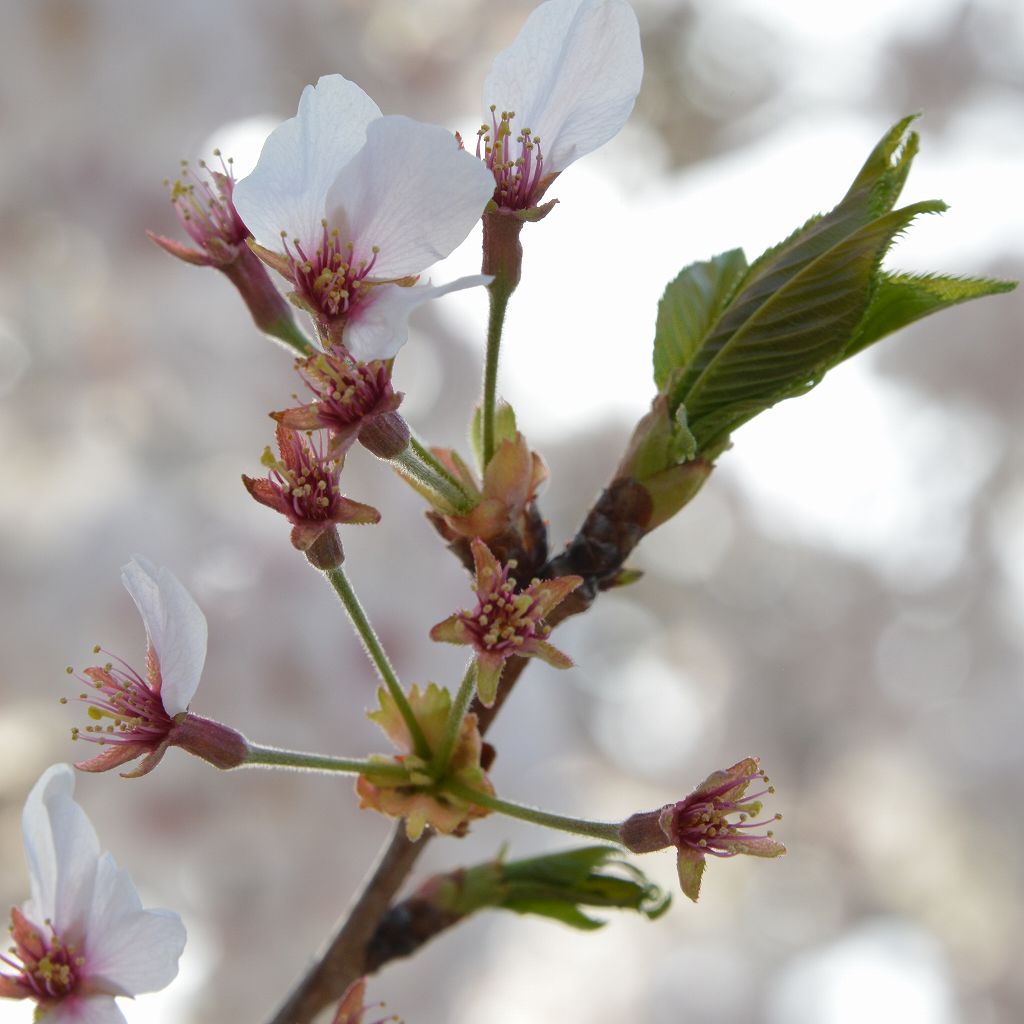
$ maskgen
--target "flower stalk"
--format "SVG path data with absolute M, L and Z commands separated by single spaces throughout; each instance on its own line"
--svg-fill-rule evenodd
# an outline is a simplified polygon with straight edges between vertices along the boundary
M 459 515 L 470 512 L 474 506 L 474 500 L 446 469 L 439 463 L 422 443 L 411 439 L 408 446 L 389 460 L 392 466 L 435 506 L 448 507 L 451 514 Z
M 560 815 L 508 801 L 479 791 L 453 780 L 445 780 L 441 788 L 452 795 L 505 815 L 556 830 L 589 837 L 621 845 L 620 824 L 576 818 Z
M 416 754 L 428 761 L 431 756 L 431 751 L 421 727 L 403 691 L 399 679 L 341 566 L 325 571 L 325 575 L 345 608 L 366 652 L 395 703 L 412 738 Z
M 521 277 L 522 249 L 519 237 L 524 221 L 496 209 L 483 216 L 483 250 L 482 273 L 494 276 L 488 287 L 489 313 L 483 383 L 482 430 L 483 468 L 487 466 L 494 454 L 496 443 L 497 379 L 500 348 L 504 323 L 509 301 Z
M 286 750 L 272 747 L 250 744 L 243 766 L 278 768 L 285 768 L 330 774 L 335 773 L 359 774 L 371 770 L 379 774 L 392 775 L 396 777 L 407 775 L 407 770 L 400 765 L 363 759 L 344 758 Z
M 462 730 L 462 723 L 468 710 L 476 688 L 477 662 L 475 658 L 469 664 L 449 714 L 441 742 L 435 752 L 431 767 L 432 774 L 437 778 L 443 778 Z

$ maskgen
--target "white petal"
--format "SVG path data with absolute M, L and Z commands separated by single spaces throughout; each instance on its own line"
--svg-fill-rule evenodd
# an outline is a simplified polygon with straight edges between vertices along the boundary
M 327 194 L 341 168 L 352 159 L 365 142 L 367 125 L 382 115 L 379 108 L 363 90 L 339 74 L 321 77 L 316 86 L 306 86 L 300 99 L 297 116 L 282 123 L 267 138 L 255 170 L 235 186 L 233 197 L 237 211 L 260 245 L 281 252 L 281 230 L 305 245 L 314 245 L 320 236 L 321 222 L 325 215 Z
M 534 9 L 514 43 L 497 56 L 484 85 L 485 122 L 490 124 L 490 104 L 516 114 L 512 129 L 529 128 L 541 142 L 545 172 L 563 171 L 571 162 L 603 145 L 618 133 L 630 114 L 641 85 L 643 66 L 638 24 L 634 13 L 626 0 L 551 0 Z
M 408 320 L 411 313 L 421 304 L 453 291 L 489 284 L 492 279 L 490 275 L 475 275 L 462 278 L 443 286 L 435 287 L 424 285 L 405 287 L 394 285 L 383 285 L 373 288 L 368 301 L 363 302 L 345 328 L 342 341 L 356 360 L 367 361 L 392 358 L 408 340 Z
M 88 996 L 84 998 L 75 998 L 63 1000 L 38 1018 L 38 1024 L 126 1024 L 125 1018 L 112 997 L 102 996 Z
M 178 962 L 186 941 L 185 928 L 179 916 L 167 910 L 144 909 L 128 872 L 119 868 L 110 853 L 99 860 L 92 911 L 89 919 L 85 944 L 86 969 L 93 984 L 104 990 L 120 994 L 133 995 L 163 989 L 178 974 Z
M 197 688 L 205 660 L 207 644 L 207 625 L 205 617 L 187 590 L 168 569 L 158 566 L 136 554 L 129 563 L 122 567 L 122 582 L 131 595 L 143 619 L 150 644 L 157 656 L 162 678 L 161 698 L 166 712 L 172 716 L 186 710 Z
M 398 116 L 387 116 L 372 123 L 367 130 L 365 147 L 340 173 L 328 196 L 329 224 L 350 229 L 346 241 L 354 243 L 356 258 L 369 258 L 371 246 L 380 249 L 371 276 L 380 280 L 415 275 L 451 253 L 468 235 L 494 191 L 494 178 L 479 160 L 459 147 L 452 134 L 443 128 Z
M 83 934 L 91 902 L 100 849 L 96 834 L 84 811 L 73 801 L 74 775 L 69 765 L 57 764 L 46 770 L 28 795 L 22 817 L 22 829 L 31 885 L 32 899 L 25 909 L 27 916 L 39 927 L 49 919 L 65 941 L 74 941 Z

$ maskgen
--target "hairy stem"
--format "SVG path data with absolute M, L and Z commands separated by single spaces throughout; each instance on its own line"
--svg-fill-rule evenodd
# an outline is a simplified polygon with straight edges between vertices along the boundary
M 326 576 L 343 604 L 364 647 L 401 714 L 412 739 L 416 753 L 425 760 L 429 760 L 431 753 L 429 745 L 406 697 L 396 674 L 380 642 L 342 568 L 338 567 L 324 571 Z
M 356 774 L 371 770 L 376 774 L 393 775 L 397 777 L 408 775 L 407 771 L 402 765 L 385 761 L 377 762 L 361 759 L 342 758 L 310 753 L 292 751 L 257 745 L 249 743 L 244 766 L 263 767 L 277 767 L 326 773 L 345 773 Z
M 494 454 L 495 448 L 498 363 L 503 326 L 511 290 L 498 288 L 496 282 L 489 288 L 490 306 L 483 383 L 482 430 L 483 466 L 487 466 Z
M 458 692 L 450 710 L 441 744 L 435 752 L 432 764 L 435 779 L 441 777 L 450 760 L 461 730 L 462 723 L 474 694 L 476 681 L 476 663 L 475 658 L 468 667 Z
M 476 790 L 453 780 L 446 780 L 441 788 L 453 795 L 505 815 L 553 829 L 616 843 L 621 843 L 619 834 L 620 824 L 573 818 L 504 800 Z
M 397 455 L 389 460 L 392 465 L 418 488 L 440 499 L 456 514 L 462 514 L 471 510 L 474 502 L 458 482 L 421 442 L 410 439 L 410 444 Z

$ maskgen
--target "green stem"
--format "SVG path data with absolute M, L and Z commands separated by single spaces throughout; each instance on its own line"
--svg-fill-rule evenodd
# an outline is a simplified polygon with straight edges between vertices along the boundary
M 620 824 L 572 818 L 543 811 L 539 809 L 517 804 L 481 792 L 453 780 L 445 780 L 441 788 L 452 795 L 509 816 L 561 831 L 582 835 L 621 845 Z
M 376 774 L 407 776 L 409 772 L 401 765 L 396 763 L 333 757 L 249 744 L 244 766 L 282 767 L 326 773 L 352 773 L 357 774 L 371 771 Z
M 462 514 L 471 510 L 474 505 L 473 500 L 462 487 L 424 447 L 420 442 L 410 440 L 410 445 L 389 461 L 402 473 L 409 477 L 420 486 L 438 497 L 450 507 L 453 513 Z
M 476 675 L 476 662 L 475 657 L 470 663 L 449 713 L 441 743 L 435 753 L 432 766 L 434 777 L 441 778 L 449 763 L 461 730 L 462 724 L 475 691 Z
M 333 569 L 325 570 L 325 574 L 345 608 L 359 637 L 404 720 L 411 736 L 416 754 L 427 761 L 431 756 L 430 747 L 406 697 L 396 674 L 341 566 Z
M 483 462 L 485 469 L 494 454 L 495 448 L 497 385 L 499 353 L 505 316 L 512 289 L 503 286 L 496 279 L 489 288 L 490 305 L 484 370 L 482 415 L 482 432 Z
M 433 453 L 428 446 L 413 433 L 410 434 L 410 446 L 418 458 L 432 469 L 443 479 L 447 480 L 452 486 L 464 494 L 462 486 L 456 478 L 441 461 Z

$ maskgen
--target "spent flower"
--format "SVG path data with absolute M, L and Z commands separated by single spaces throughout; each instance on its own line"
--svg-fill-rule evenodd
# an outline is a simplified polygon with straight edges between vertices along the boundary
M 341 343 L 356 360 L 393 358 L 408 338 L 408 316 L 418 305 L 447 292 L 487 283 L 485 276 L 467 277 L 441 287 L 415 286 L 420 273 L 460 245 L 480 217 L 493 189 L 493 178 L 445 129 L 398 116 L 382 116 L 378 107 L 358 86 L 339 75 L 328 75 L 303 91 L 296 116 L 282 123 L 267 139 L 255 170 L 237 184 L 234 203 L 255 239 L 254 251 L 293 285 L 292 300 L 311 315 L 325 347 Z
M 515 560 L 502 566 L 482 540 L 476 538 L 471 541 L 475 570 L 474 588 L 478 603 L 472 611 L 464 610 L 435 625 L 429 633 L 435 641 L 472 645 L 477 658 L 477 694 L 487 708 L 493 705 L 505 661 L 512 656 L 537 657 L 557 668 L 569 668 L 573 664 L 570 658 L 547 641 L 551 628 L 545 617 L 584 581 L 581 576 L 567 576 L 546 580 L 534 579 L 522 590 L 510 573 L 516 566 Z
M 73 799 L 74 775 L 69 765 L 57 764 L 47 769 L 29 794 L 22 816 L 22 828 L 32 896 L 21 908 L 11 908 L 11 947 L 0 956 L 0 997 L 35 1000 L 37 1007 L 34 1020 L 44 1024 L 124 1024 L 125 1019 L 114 999 L 163 989 L 176 977 L 186 932 L 178 915 L 165 910 L 144 909 L 129 875 L 100 846 L 91 822 Z
M 279 423 L 276 432 L 279 457 L 275 457 L 268 446 L 261 460 L 269 470 L 267 478 L 256 479 L 243 475 L 243 482 L 253 499 L 284 515 L 292 525 L 291 540 L 294 547 L 304 552 L 313 564 L 322 569 L 335 568 L 343 562 L 343 553 L 335 526 L 342 524 L 370 524 L 380 522 L 380 512 L 371 506 L 343 497 L 338 486 L 344 458 L 331 456 L 323 442 Z
M 786 850 L 769 828 L 759 833 L 754 831 L 781 819 L 781 813 L 760 821 L 755 820 L 762 812 L 761 797 L 775 793 L 756 757 L 747 757 L 727 769 L 715 771 L 685 799 L 657 810 L 634 815 L 623 823 L 620 830 L 621 842 L 635 853 L 644 853 L 672 846 L 677 848 L 677 868 L 683 893 L 696 903 L 707 856 L 726 858 L 742 854 L 771 858 L 784 854 Z M 747 789 L 753 783 L 763 786 L 757 793 L 748 794 Z
M 312 402 L 271 414 L 279 423 L 295 430 L 327 429 L 330 434 L 330 451 L 337 455 L 345 452 L 358 440 L 367 448 L 383 458 L 392 458 L 408 445 L 410 431 L 397 411 L 403 397 L 402 393 L 393 391 L 390 361 L 376 360 L 367 363 L 357 362 L 344 353 L 335 350 L 296 361 L 296 369 L 314 398 Z
M 72 729 L 72 737 L 107 747 L 99 755 L 75 765 L 81 770 L 95 773 L 113 769 L 141 757 L 141 764 L 123 777 L 137 777 L 152 772 L 170 746 L 178 746 L 222 769 L 242 765 L 248 745 L 243 736 L 228 727 L 188 712 L 188 708 L 197 688 L 205 661 L 207 642 L 207 620 L 187 590 L 170 571 L 136 554 L 122 569 L 121 579 L 141 614 L 147 634 L 146 676 L 142 675 L 122 659 L 112 657 L 106 664 L 87 668 L 79 679 L 90 688 L 80 696 L 94 725 Z

